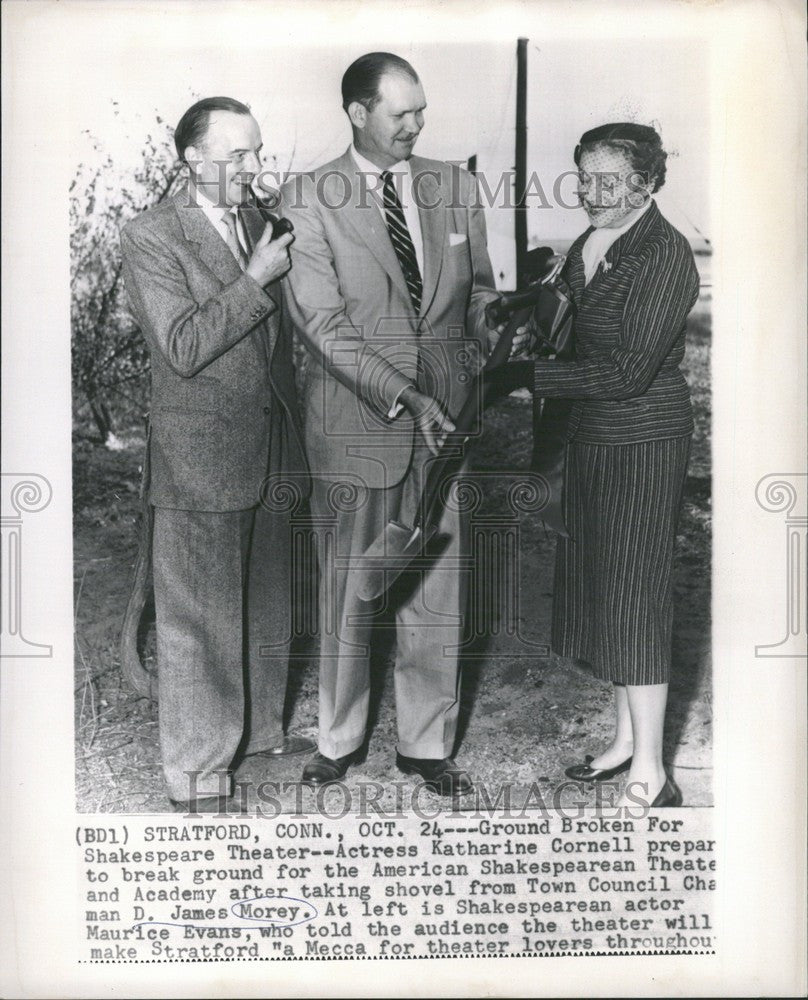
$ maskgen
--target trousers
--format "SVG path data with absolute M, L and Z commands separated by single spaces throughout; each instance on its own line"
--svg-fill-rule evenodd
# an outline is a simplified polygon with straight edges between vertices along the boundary
M 369 706 L 371 639 L 378 611 L 360 599 L 355 590 L 362 555 L 391 519 L 412 525 L 420 495 L 426 451 L 417 447 L 411 470 L 398 485 L 385 489 L 361 488 L 356 502 L 343 502 L 353 492 L 344 484 L 314 476 L 311 508 L 319 526 L 320 592 L 319 751 L 334 759 L 355 751 L 365 740 Z M 466 515 L 460 503 L 445 505 L 438 527 L 447 540 L 440 553 L 393 588 L 390 608 L 394 621 L 396 644 L 394 679 L 399 752 L 410 757 L 441 758 L 451 755 L 456 734 L 459 706 L 459 656 L 467 591 L 467 573 L 462 567 L 467 546 Z
M 283 741 L 283 714 L 291 633 L 289 517 L 258 506 L 248 510 L 220 513 L 155 508 L 153 554 L 159 687 L 159 729 L 164 772 L 171 798 L 182 801 L 196 797 L 227 794 L 230 788 L 229 769 L 237 755 L 262 751 Z

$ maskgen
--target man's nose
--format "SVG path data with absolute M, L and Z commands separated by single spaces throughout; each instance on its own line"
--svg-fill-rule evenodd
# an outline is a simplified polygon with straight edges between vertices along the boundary
M 245 158 L 244 165 L 245 169 L 254 173 L 258 173 L 260 171 L 261 163 L 260 159 L 257 153 L 253 152 L 249 152 Z

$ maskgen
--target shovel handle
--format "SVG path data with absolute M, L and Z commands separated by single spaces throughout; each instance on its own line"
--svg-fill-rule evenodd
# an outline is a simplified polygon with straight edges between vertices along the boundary
M 427 527 L 432 519 L 439 496 L 441 486 L 461 465 L 465 457 L 468 435 L 475 428 L 479 416 L 485 408 L 490 391 L 480 372 L 476 378 L 462 408 L 455 421 L 455 430 L 447 435 L 439 456 L 430 462 L 423 492 L 413 527 Z M 533 308 L 532 303 L 513 314 L 490 356 L 484 370 L 497 367 L 509 357 L 516 330 L 527 322 Z
M 461 410 L 454 421 L 456 430 L 447 435 L 440 456 L 431 462 L 414 526 L 428 528 L 434 513 L 441 485 L 462 463 L 465 456 L 467 436 L 476 426 L 480 416 L 496 390 L 484 378 L 484 373 L 501 366 L 509 359 L 516 330 L 527 323 L 543 291 L 553 288 L 566 262 L 565 255 L 552 255 L 546 263 L 546 271 L 541 279 L 530 284 L 524 291 L 508 294 L 508 308 L 516 308 L 508 320 L 507 325 L 488 358 L 486 364 L 475 380 Z M 490 323 L 500 319 L 503 299 L 491 301 L 486 310 Z

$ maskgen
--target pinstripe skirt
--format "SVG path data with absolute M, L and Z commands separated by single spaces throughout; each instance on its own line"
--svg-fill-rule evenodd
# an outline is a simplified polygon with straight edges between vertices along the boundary
M 676 528 L 688 463 L 690 440 L 689 436 L 621 445 L 598 445 L 571 441 L 567 447 L 564 488 L 564 511 L 570 539 L 559 538 L 556 558 L 551 645 L 561 656 L 588 661 L 597 677 L 631 685 L 666 683 L 670 675 L 673 611 L 673 554 Z

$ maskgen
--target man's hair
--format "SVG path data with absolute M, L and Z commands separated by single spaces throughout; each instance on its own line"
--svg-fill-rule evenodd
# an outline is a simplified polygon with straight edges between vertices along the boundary
M 360 102 L 368 111 L 372 111 L 380 99 L 379 92 L 379 82 L 386 73 L 397 73 L 405 75 L 415 82 L 419 82 L 419 77 L 409 62 L 394 54 L 386 52 L 374 52 L 359 57 L 347 69 L 342 79 L 342 98 L 343 108 L 347 111 L 350 104 L 354 102 Z
M 182 116 L 175 130 L 174 139 L 178 157 L 185 163 L 185 150 L 190 146 L 199 146 L 205 139 L 209 125 L 211 112 L 223 111 L 246 115 L 251 115 L 250 107 L 232 98 L 218 96 L 202 99 L 190 107 Z

